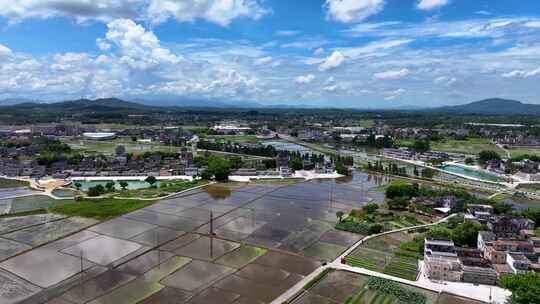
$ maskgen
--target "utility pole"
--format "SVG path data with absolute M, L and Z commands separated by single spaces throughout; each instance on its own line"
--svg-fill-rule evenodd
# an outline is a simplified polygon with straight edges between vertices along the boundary
M 210 236 L 216 235 L 215 234 L 213 228 L 213 213 L 214 212 L 210 211 L 210 230 L 209 232 Z
M 80 281 L 81 299 L 84 295 L 84 287 L 83 274 L 84 270 L 83 259 L 83 253 L 81 249 L 80 254 Z
M 158 269 L 160 269 L 161 265 L 161 263 L 160 256 L 161 258 L 160 251 L 159 235 L 159 231 L 156 229 L 155 237 L 156 239 L 156 245 L 157 255 Z

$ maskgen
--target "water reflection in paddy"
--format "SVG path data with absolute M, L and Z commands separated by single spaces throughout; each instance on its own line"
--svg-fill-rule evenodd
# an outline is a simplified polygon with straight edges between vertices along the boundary
M 256 245 L 285 250 L 297 253 L 304 252 L 310 256 L 319 254 L 326 259 L 337 254 L 347 244 L 334 244 L 317 241 L 325 234 L 333 230 L 335 224 L 337 211 L 348 212 L 353 209 L 357 209 L 373 200 L 381 202 L 384 198 L 384 193 L 371 191 L 372 189 L 389 182 L 389 178 L 370 175 L 359 172 L 355 172 L 354 176 L 341 178 L 337 180 L 316 180 L 289 185 L 251 185 L 230 191 L 219 185 L 214 186 L 208 191 L 202 191 L 185 198 L 205 203 L 195 209 L 205 208 L 210 209 L 216 206 L 235 206 L 235 208 L 221 216 L 216 212 L 217 219 L 214 223 L 214 231 L 219 236 L 236 241 L 242 241 Z M 209 232 L 210 227 L 207 223 L 197 231 L 205 233 Z M 193 210 L 189 217 L 199 217 Z
M 115 303 L 149 301 L 159 299 L 161 303 L 168 303 L 176 295 L 169 290 L 180 288 L 183 295 L 201 295 L 200 300 L 213 299 L 218 293 L 214 292 L 212 285 L 245 303 L 256 303 L 269 301 L 319 266 L 322 260 L 331 260 L 359 237 L 354 235 L 335 231 L 336 211 L 348 212 L 352 209 L 361 207 L 373 198 L 372 189 L 389 181 L 358 172 L 354 176 L 335 180 L 317 180 L 293 184 L 224 184 L 191 191 L 180 196 L 160 201 L 153 205 L 90 228 L 92 237 L 52 247 L 48 245 L 51 267 L 58 267 L 64 256 L 69 263 L 77 260 L 82 251 L 86 261 L 99 267 L 126 263 L 116 269 L 123 274 L 109 273 L 89 283 L 89 294 L 99 296 L 92 303 Z M 10 262 L 0 265 L 44 288 L 78 272 L 78 268 L 68 264 L 60 276 L 49 278 L 37 275 L 19 258 L 16 266 Z M 76 302 L 89 300 L 89 295 L 78 298 L 79 290 L 74 290 L 66 297 Z M 214 215 L 213 230 L 216 234 L 215 238 L 198 233 L 210 234 L 210 213 Z M 162 243 L 160 251 L 142 252 Z M 46 265 L 40 265 L 40 271 L 49 271 Z M 178 303 L 185 303 L 184 297 L 178 297 Z M 286 250 L 300 255 L 285 254 Z M 40 237 L 53 235 L 48 232 Z M 111 289 L 103 282 L 110 282 Z M 275 253 L 272 248 L 282 250 Z

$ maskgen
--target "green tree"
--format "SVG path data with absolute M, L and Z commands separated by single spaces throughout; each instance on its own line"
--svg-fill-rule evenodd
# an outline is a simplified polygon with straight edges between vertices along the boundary
M 437 239 L 451 239 L 452 231 L 452 230 L 447 228 L 442 225 L 437 225 L 430 228 L 426 235 L 427 237 Z
M 211 172 L 208 169 L 201 172 L 201 178 L 204 180 L 211 180 L 213 176 Z
M 297 157 L 296 157 L 292 159 L 289 164 L 290 168 L 295 171 L 304 169 L 303 168 L 303 162 L 301 158 Z
M 465 160 L 465 164 L 469 165 L 473 165 L 475 162 L 475 160 L 471 157 L 467 157 Z
M 500 155 L 496 152 L 491 150 L 483 150 L 485 151 L 481 151 L 478 155 L 478 159 L 481 164 L 484 164 L 492 160 L 501 160 L 501 159 Z
M 370 236 L 372 234 L 376 234 L 382 232 L 383 226 L 380 224 L 374 224 L 369 227 L 369 232 Z
M 393 182 L 387 187 L 386 192 L 386 196 L 388 199 L 392 199 L 397 197 L 401 197 L 410 198 L 417 195 L 417 189 L 411 184 L 400 182 Z
M 88 190 L 88 196 L 92 197 L 96 197 L 101 195 L 105 193 L 105 188 L 100 184 L 97 185 L 93 187 L 90 187 Z
M 378 204 L 374 203 L 370 203 L 365 205 L 361 208 L 367 213 L 375 213 L 379 207 Z
M 422 177 L 427 179 L 431 179 L 433 178 L 435 174 L 435 170 L 434 170 L 430 168 L 426 168 L 422 170 Z
M 407 197 L 395 197 L 387 201 L 388 207 L 389 209 L 396 210 L 402 210 L 406 209 L 409 205 L 409 198 Z
M 454 241 L 456 245 L 461 246 L 476 247 L 478 236 L 478 232 L 482 230 L 483 226 L 480 224 L 472 222 L 465 222 L 460 224 L 454 229 L 452 230 L 451 237 L 453 241 Z
M 336 172 L 339 174 L 347 176 L 350 174 L 349 170 L 346 166 L 341 163 L 337 163 L 335 167 Z
M 342 222 L 343 220 L 344 212 L 340 210 L 336 212 L 336 217 L 338 218 L 339 222 Z
M 200 167 L 208 165 L 208 161 L 205 157 L 201 156 L 197 156 L 193 159 L 193 163 L 198 167 Z
M 119 183 L 121 188 L 125 191 L 128 186 L 128 182 L 126 181 L 120 181 Z
M 229 159 L 231 167 L 231 168 L 238 169 L 242 167 L 243 163 L 242 158 L 237 156 L 234 156 Z
M 83 185 L 79 182 L 75 182 L 74 185 L 78 191 L 79 190 L 80 190 L 82 186 Z
M 146 181 L 149 185 L 150 183 L 150 186 L 153 186 L 157 181 L 156 177 L 152 176 L 148 176 L 145 180 L 145 183 Z
M 115 186 L 115 182 L 114 181 L 110 181 L 106 183 L 105 187 L 107 191 L 107 192 L 111 192 L 113 191 Z
M 514 208 L 511 204 L 508 204 L 503 202 L 499 202 L 495 201 L 492 205 L 496 214 L 507 214 L 512 212 Z
M 418 153 L 424 153 L 429 151 L 430 149 L 430 144 L 429 140 L 415 140 L 413 146 L 413 150 Z
M 214 156 L 210 156 L 208 160 L 208 170 L 210 174 L 214 176 L 214 178 L 218 181 L 224 181 L 228 180 L 228 177 L 230 173 L 231 168 L 231 164 L 230 163 L 227 159 L 220 157 Z
M 540 209 L 533 209 L 529 208 L 525 210 L 522 213 L 523 216 L 535 222 L 537 227 L 539 227 L 540 225 Z
M 500 283 L 502 287 L 508 289 L 512 292 L 511 301 L 512 304 L 540 304 L 540 275 L 536 273 L 532 272 L 527 272 L 522 274 L 507 276 L 502 276 Z

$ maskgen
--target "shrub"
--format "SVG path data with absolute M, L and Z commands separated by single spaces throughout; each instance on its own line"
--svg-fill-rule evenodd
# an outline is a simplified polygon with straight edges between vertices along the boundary
M 389 209 L 398 210 L 406 210 L 409 204 L 409 198 L 405 197 L 396 197 L 392 199 L 391 199 L 387 202 Z
M 339 174 L 347 176 L 351 174 L 350 173 L 347 167 L 344 165 L 340 163 L 337 163 L 335 167 L 336 172 Z
M 361 208 L 368 213 L 373 213 L 379 208 L 378 204 L 374 203 L 370 203 L 366 205 Z
M 399 303 L 410 304 L 426 304 L 426 296 L 419 292 L 409 290 L 392 281 L 385 279 L 374 277 L 370 277 L 367 284 L 369 288 L 374 289 L 382 293 L 387 294 L 393 296 L 397 298 Z
M 341 230 L 360 234 L 367 235 L 369 234 L 370 224 L 351 222 L 353 221 L 344 221 L 336 224 L 335 228 L 339 230 Z
M 346 220 L 336 224 L 335 227 L 336 229 L 355 233 L 364 235 L 368 235 L 378 233 L 382 232 L 383 226 L 379 224 L 359 223 L 352 221 Z
M 105 187 L 107 191 L 107 192 L 111 192 L 113 191 L 115 186 L 115 182 L 114 181 L 110 181 L 106 183 Z
M 383 226 L 380 224 L 374 224 L 369 227 L 369 234 L 376 234 L 382 232 Z
M 120 181 L 119 183 L 121 188 L 123 189 L 121 190 L 126 190 L 126 189 L 128 186 L 128 182 L 126 181 Z
M 97 185 L 88 189 L 88 196 L 95 197 L 99 196 L 105 193 L 106 192 L 104 187 L 100 184 Z
M 156 177 L 152 176 L 148 176 L 145 180 L 145 182 L 146 182 L 151 185 L 155 184 L 157 181 Z
M 396 198 L 399 197 L 403 197 L 410 198 L 417 195 L 418 189 L 417 189 L 411 184 L 399 182 L 393 182 L 387 187 L 386 192 L 386 197 L 390 199 Z

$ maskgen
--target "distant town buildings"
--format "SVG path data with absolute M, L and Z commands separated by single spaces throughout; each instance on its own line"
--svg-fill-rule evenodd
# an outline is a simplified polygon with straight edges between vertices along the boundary
M 251 129 L 250 127 L 242 126 L 240 126 L 234 123 L 230 123 L 226 124 L 222 124 L 214 126 L 212 129 L 214 131 L 218 134 L 227 135 L 243 135 L 248 133 Z

